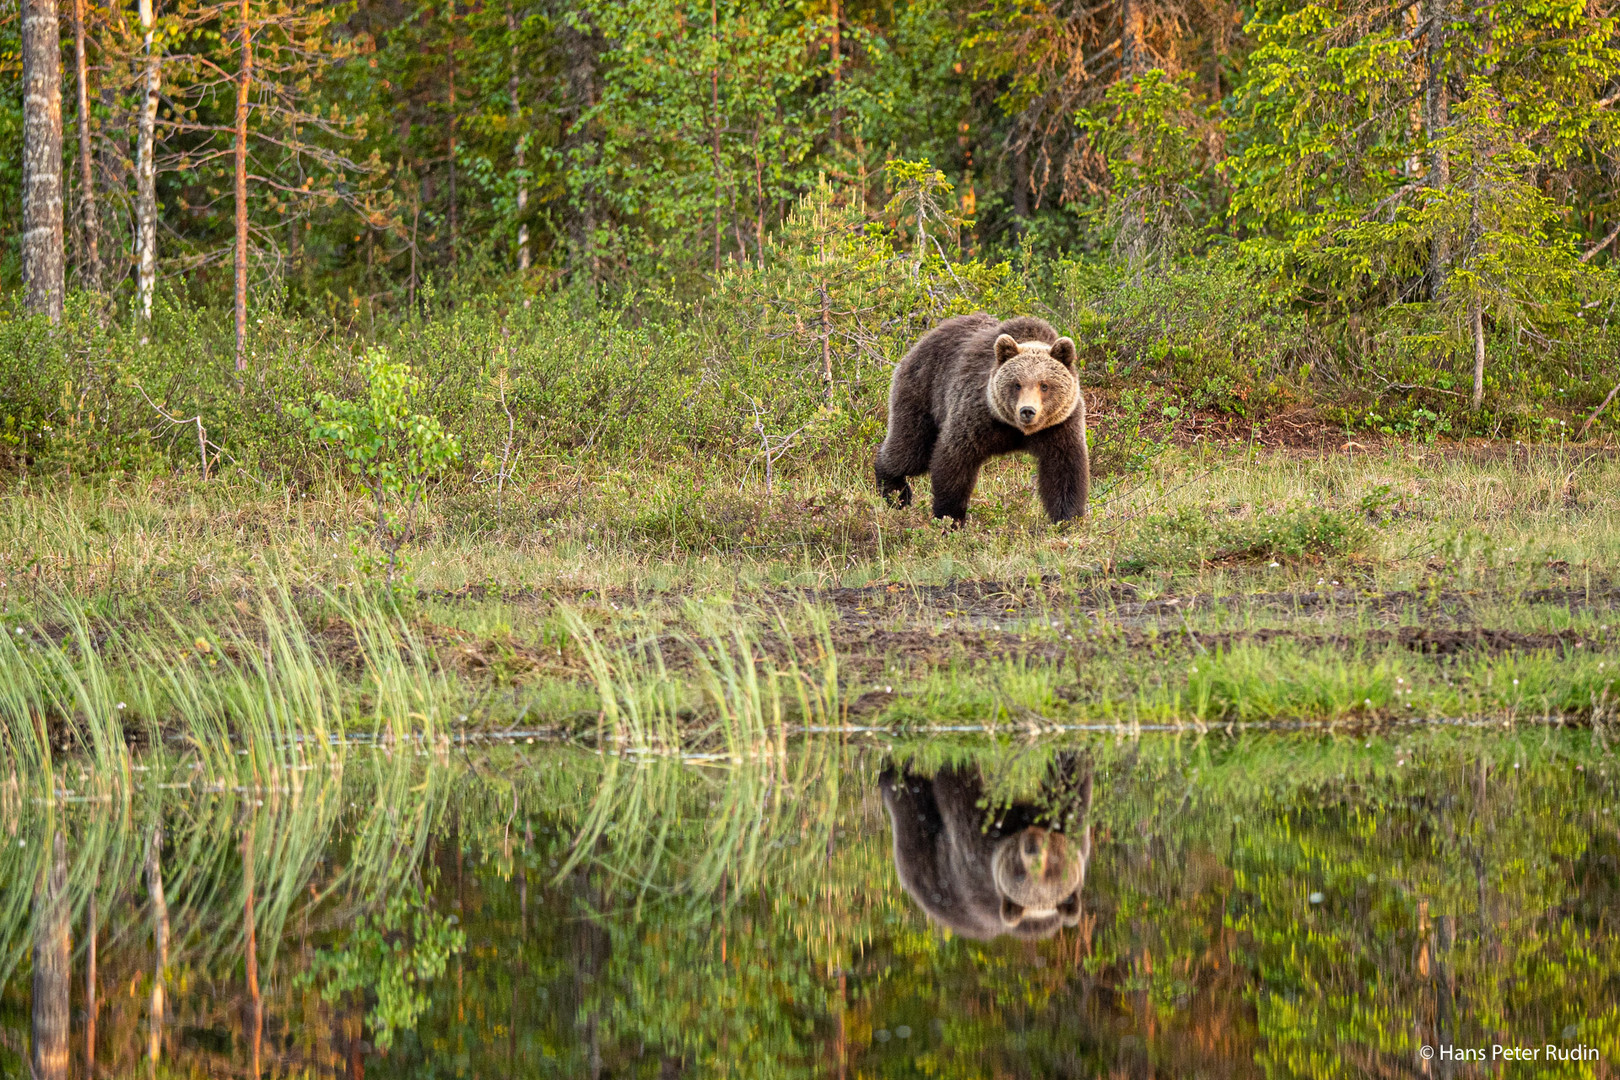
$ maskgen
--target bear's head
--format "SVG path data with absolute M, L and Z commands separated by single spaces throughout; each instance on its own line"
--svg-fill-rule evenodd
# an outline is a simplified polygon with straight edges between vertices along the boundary
M 1000 840 L 992 854 L 992 877 L 1000 900 L 1000 921 L 1007 931 L 1026 937 L 1044 937 L 1060 927 L 1077 926 L 1081 916 L 1080 896 L 1091 851 L 1090 831 L 1088 827 L 1078 842 L 1059 832 L 1032 826 Z
M 1073 414 L 1080 400 L 1080 388 L 1075 371 L 1077 355 L 1073 341 L 1066 336 L 1049 345 L 1041 341 L 1019 342 L 1009 335 L 1001 334 L 994 343 L 996 366 L 987 388 L 989 406 L 996 419 L 1028 435 L 1063 422 Z

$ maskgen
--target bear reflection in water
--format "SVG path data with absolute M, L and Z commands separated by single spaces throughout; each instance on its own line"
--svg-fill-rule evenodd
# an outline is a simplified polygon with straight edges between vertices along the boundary
M 995 806 L 986 801 L 983 777 L 977 766 L 946 767 L 930 777 L 888 764 L 879 781 L 893 831 L 895 864 L 901 884 L 931 919 L 966 937 L 987 941 L 1004 934 L 1036 940 L 1080 923 L 1082 890 L 1091 852 L 1091 835 L 1088 817 L 1091 794 L 1091 768 L 1075 754 L 1059 754 L 1048 769 L 1038 801 Z

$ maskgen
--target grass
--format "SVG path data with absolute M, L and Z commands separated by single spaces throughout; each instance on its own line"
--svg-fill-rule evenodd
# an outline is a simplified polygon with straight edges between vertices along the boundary
M 1142 475 L 1118 478 L 1097 498 L 1089 527 L 1056 529 L 1041 519 L 1028 461 L 1008 458 L 987 468 L 967 531 L 947 532 L 927 518 L 926 482 L 916 507 L 900 512 L 879 504 L 864 467 L 845 466 L 785 479 L 772 499 L 739 469 L 700 459 L 563 475 L 507 496 L 503 519 L 494 520 L 493 494 L 480 490 L 442 490 L 432 500 L 425 533 L 413 550 L 414 584 L 432 592 L 474 588 L 667 591 L 794 586 L 824 588 L 882 581 L 916 585 L 965 578 L 1008 580 L 1044 572 L 1126 572 L 1165 531 L 1165 520 L 1199 521 L 1212 533 L 1255 536 L 1269 525 L 1288 524 L 1306 547 L 1314 511 L 1335 512 L 1316 524 L 1366 535 L 1330 536 L 1310 550 L 1275 549 L 1297 565 L 1275 579 L 1303 579 L 1326 561 L 1401 581 L 1422 575 L 1431 561 L 1468 574 L 1563 560 L 1578 566 L 1613 566 L 1620 551 L 1619 461 L 1612 455 L 1574 447 L 1487 444 L 1453 447 L 1390 443 L 1371 453 L 1251 452 L 1245 447 L 1198 447 L 1166 453 Z M 297 586 L 348 582 L 357 576 L 351 531 L 369 521 L 370 507 L 329 478 L 304 489 L 264 485 L 239 475 L 205 483 L 191 476 L 13 484 L 0 507 L 0 579 L 12 597 L 50 591 L 81 596 L 193 601 L 254 591 L 271 575 Z M 1184 560 L 1163 555 L 1146 568 L 1184 580 L 1209 577 L 1193 549 Z
M 179 740 L 215 762 L 231 756 L 256 786 L 282 790 L 347 737 L 438 743 L 470 733 L 514 729 L 589 737 L 603 745 L 648 752 L 778 756 L 800 730 L 880 726 L 913 731 L 965 724 L 1034 732 L 1072 725 L 1188 727 L 1285 722 L 1368 724 L 1421 718 L 1609 721 L 1620 695 L 1620 459 L 1593 447 L 1390 443 L 1369 450 L 1274 450 L 1201 444 L 1164 453 L 1144 473 L 1104 478 L 1089 521 L 1057 528 L 1040 519 L 1029 462 L 1001 461 L 986 470 L 969 527 L 952 532 L 927 519 L 926 494 L 906 512 L 882 506 L 854 470 L 781 477 L 771 499 L 742 471 L 699 460 L 573 476 L 507 493 L 499 521 L 482 491 L 435 492 L 402 591 L 366 579 L 353 534 L 369 508 L 331 479 L 300 491 L 233 476 L 207 482 L 169 475 L 95 482 L 19 480 L 0 500 L 0 740 L 22 771 L 51 772 L 63 751 L 86 757 L 100 774 L 129 774 L 131 745 Z

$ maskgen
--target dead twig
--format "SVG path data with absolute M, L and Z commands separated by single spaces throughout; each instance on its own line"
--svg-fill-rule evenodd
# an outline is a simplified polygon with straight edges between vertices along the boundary
M 162 407 L 153 402 L 141 385 L 136 382 L 136 388 L 146 402 L 166 423 L 176 428 L 194 425 L 197 434 L 200 462 L 203 480 L 208 481 L 210 466 L 208 451 L 211 447 L 216 452 L 213 460 L 217 463 L 221 457 L 230 457 L 233 463 L 237 463 L 237 459 L 222 447 L 207 438 L 206 429 L 200 413 L 190 418 L 178 418 Z M 255 477 L 255 481 L 265 486 L 263 481 Z
M 1588 429 L 1606 409 L 1620 392 L 1620 384 L 1617 384 L 1578 429 L 1577 438 L 1584 438 Z

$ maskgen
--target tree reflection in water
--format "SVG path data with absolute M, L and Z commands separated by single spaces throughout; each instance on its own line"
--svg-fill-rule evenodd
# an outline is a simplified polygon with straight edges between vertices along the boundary
M 620 758 L 568 747 L 490 748 L 449 755 L 352 749 L 293 788 L 267 788 L 189 758 L 150 759 L 132 787 L 116 776 L 0 781 L 0 1075 L 100 1075 L 208 1073 L 569 1076 L 1318 1076 L 1419 1073 L 1423 1043 L 1595 1044 L 1610 1067 L 1620 1058 L 1619 953 L 1613 916 L 1620 893 L 1615 759 L 1590 732 L 1433 730 L 1373 740 L 1330 735 L 1108 740 L 1065 746 L 916 744 L 880 753 L 826 742 L 731 766 Z

